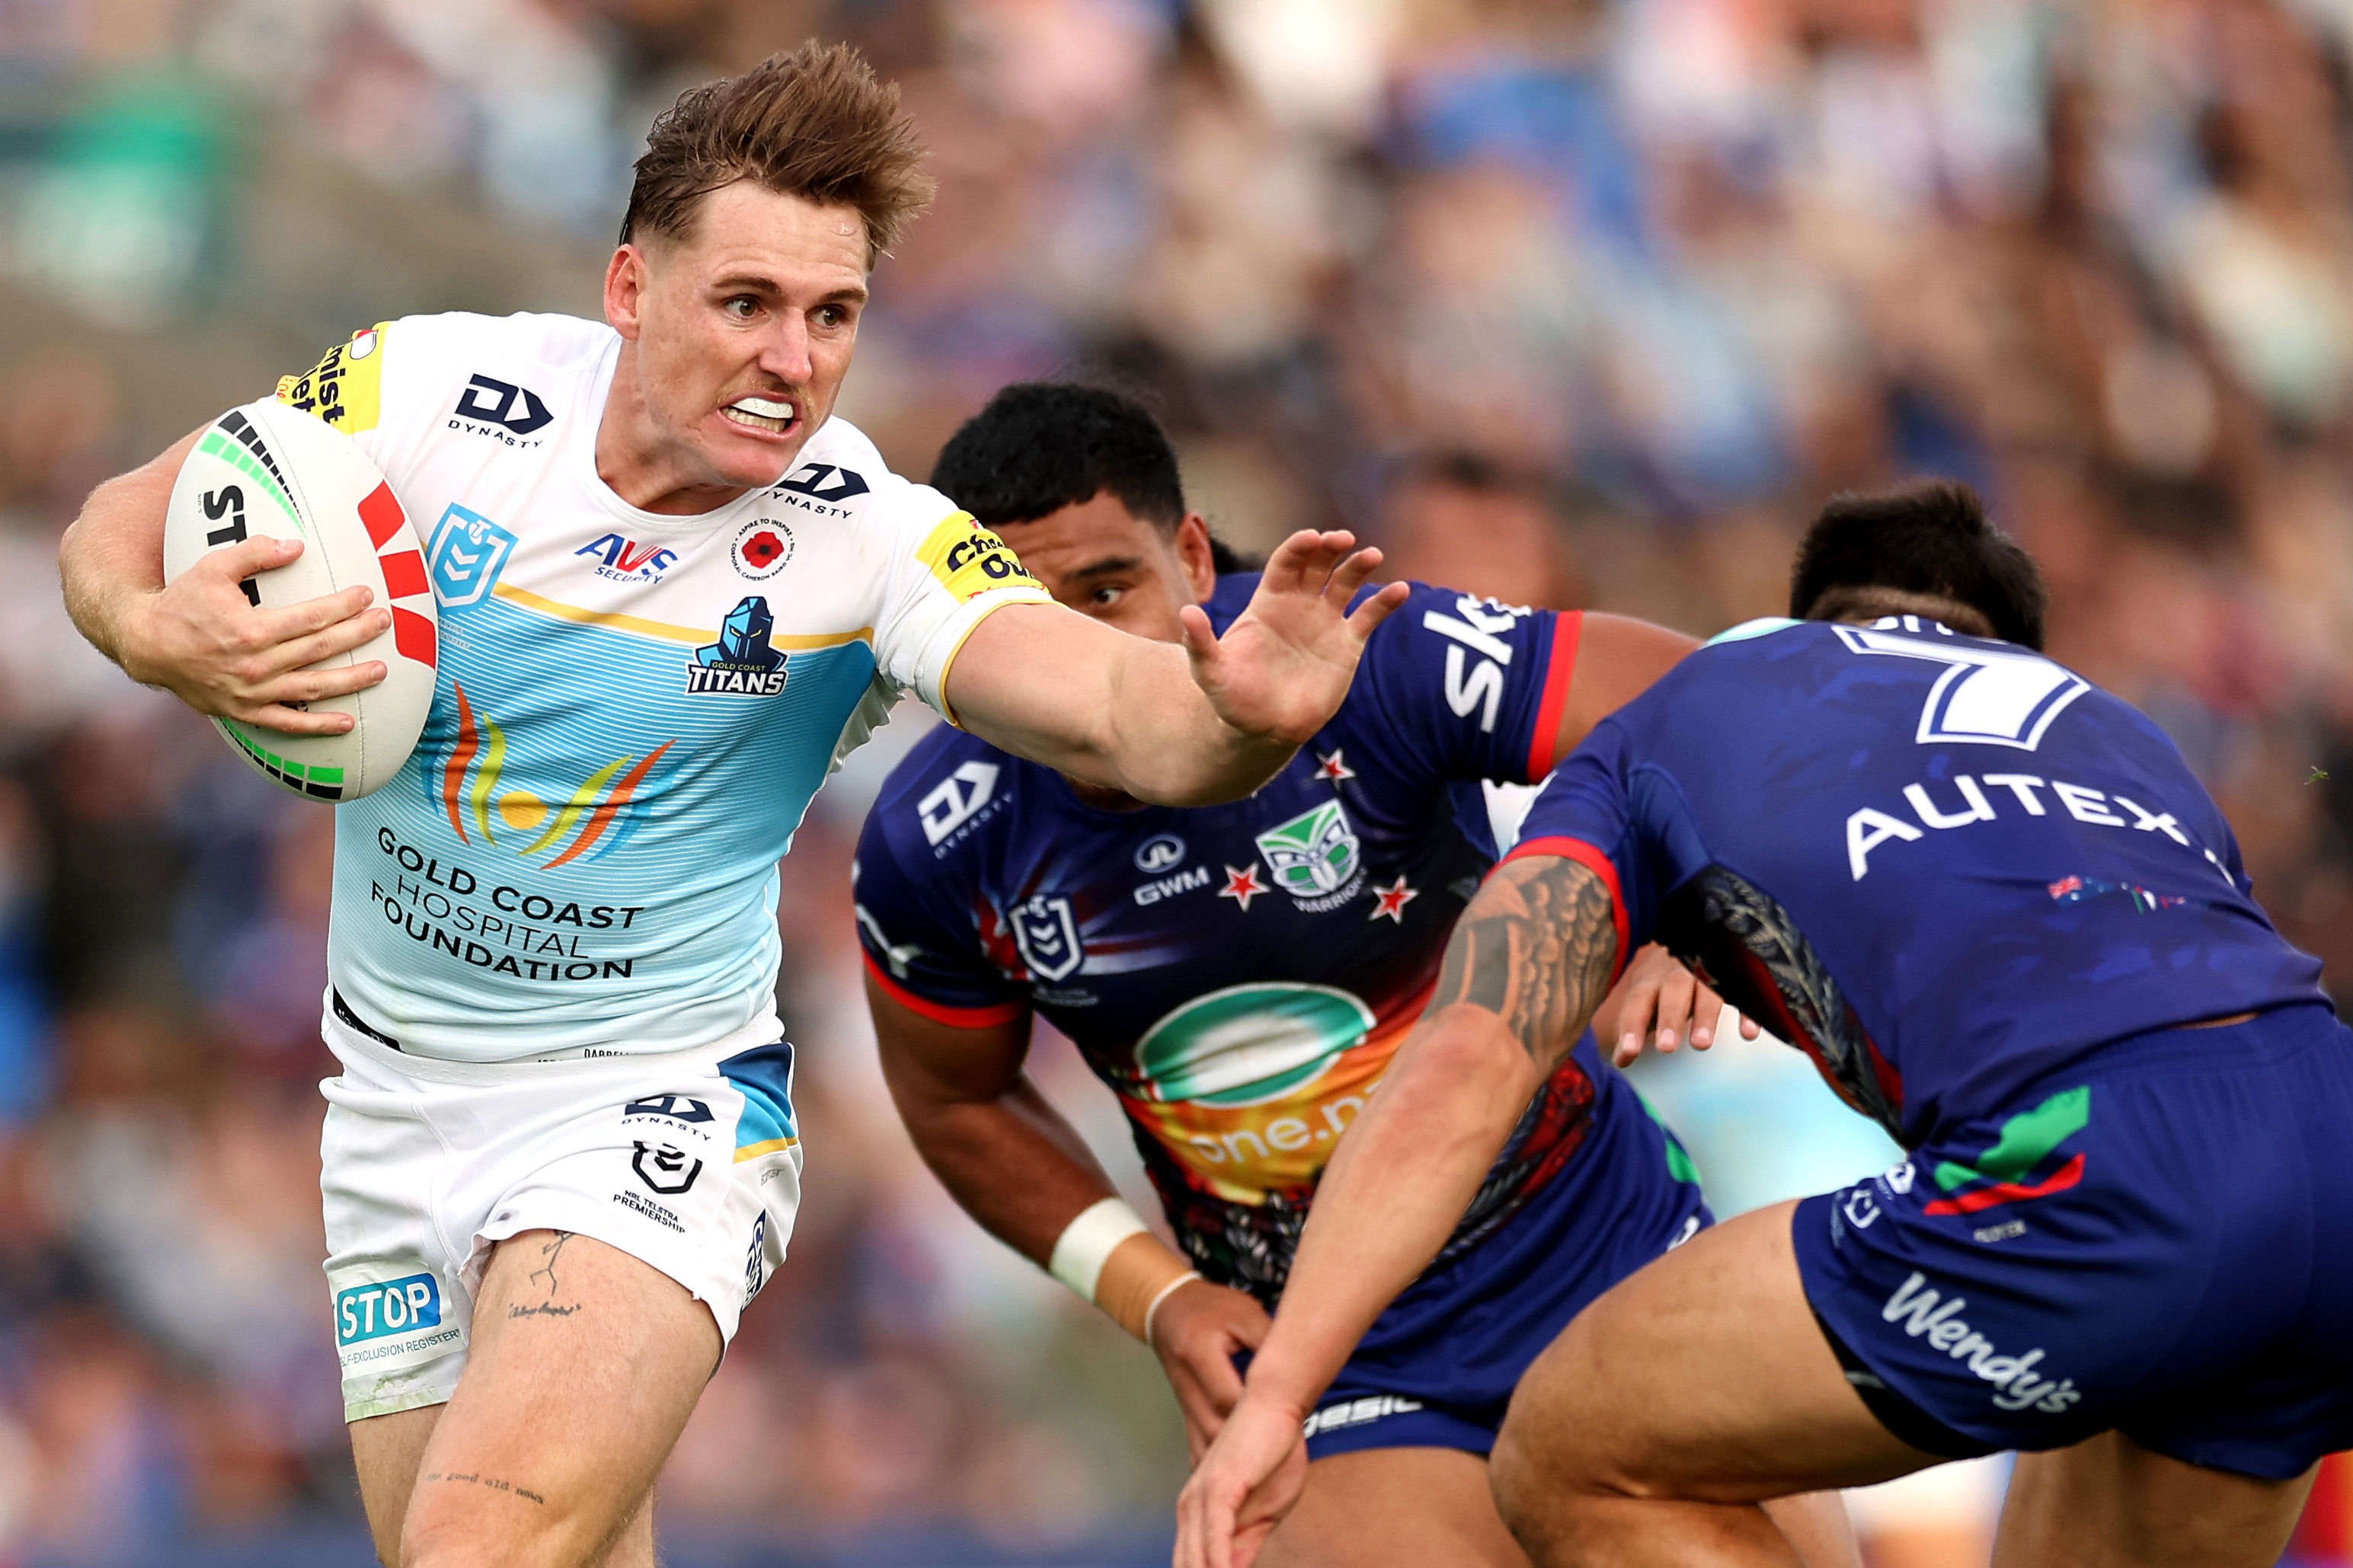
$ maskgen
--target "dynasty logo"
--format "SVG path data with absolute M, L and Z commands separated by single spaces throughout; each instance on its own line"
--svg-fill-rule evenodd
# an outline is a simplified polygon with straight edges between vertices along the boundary
M 770 647 L 774 619 L 763 596 L 745 596 L 725 617 L 717 642 L 696 648 L 695 660 L 686 666 L 686 691 L 691 694 L 719 694 L 754 697 L 775 696 L 784 691 L 787 678 L 786 655 Z

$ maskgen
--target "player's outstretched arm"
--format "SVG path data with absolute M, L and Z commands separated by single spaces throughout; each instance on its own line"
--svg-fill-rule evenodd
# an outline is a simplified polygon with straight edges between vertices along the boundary
M 1303 1420 L 1380 1310 L 1426 1267 L 1453 1230 L 1535 1090 L 1571 1047 L 1610 985 L 1619 951 L 1609 891 L 1591 868 L 1567 858 L 1533 856 L 1505 863 L 1487 880 L 1454 930 L 1430 1008 L 1399 1050 L 1374 1099 L 1340 1142 L 1320 1184 L 1274 1325 L 1250 1368 L 1242 1399 L 1179 1497 L 1176 1568 L 1247 1568 L 1267 1535 L 1297 1499 L 1305 1475 Z
M 1350 686 L 1366 637 L 1408 595 L 1405 584 L 1390 584 L 1350 611 L 1349 601 L 1380 563 L 1377 550 L 1353 551 L 1352 534 L 1304 532 L 1293 535 L 1272 555 L 1250 605 L 1220 639 L 1197 605 L 1183 610 L 1183 647 L 1132 637 L 1057 605 L 1011 605 L 979 624 L 958 654 L 947 676 L 949 703 L 965 728 L 1001 748 L 1060 771 L 1162 805 L 1196 805 L 1239 798 L 1264 783 L 1335 712 Z
M 259 537 L 207 554 L 167 587 L 162 571 L 165 514 L 177 472 L 205 427 L 200 427 L 148 463 L 95 489 L 59 544 L 60 574 L 67 609 L 83 636 L 138 681 L 169 689 L 196 710 L 297 734 L 341 733 L 350 730 L 352 719 L 340 713 L 310 714 L 290 705 L 347 694 L 381 682 L 387 671 L 379 660 L 326 671 L 306 671 L 304 666 L 357 647 L 388 628 L 388 611 L 368 608 L 371 591 L 363 586 L 272 611 L 255 607 L 237 586 L 241 580 L 295 560 L 301 542 Z
M 959 1205 L 987 1231 L 1042 1268 L 1050 1268 L 1057 1244 L 1077 1217 L 1116 1193 L 1078 1131 L 1048 1103 L 1023 1070 L 1030 1021 L 964 1028 L 927 1018 L 889 994 L 869 976 L 867 989 L 887 1085 L 915 1148 Z M 1176 1396 L 1194 1458 L 1203 1452 L 1242 1392 L 1231 1356 L 1261 1342 L 1271 1321 L 1246 1293 L 1192 1279 L 1161 1293 L 1182 1262 L 1113 1256 L 1101 1271 L 1106 1277 L 1132 1277 L 1133 1289 L 1095 1292 L 1097 1303 L 1139 1338 L 1146 1329 Z M 1167 1253 L 1148 1233 L 1120 1244 L 1141 1253 Z

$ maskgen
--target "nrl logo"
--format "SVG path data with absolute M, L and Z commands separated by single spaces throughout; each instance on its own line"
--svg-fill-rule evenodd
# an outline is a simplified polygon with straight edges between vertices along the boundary
M 1084 959 L 1082 943 L 1068 897 L 1033 897 L 1012 911 L 1012 923 L 1018 953 L 1035 979 L 1050 983 L 1060 981 L 1076 970 Z
M 1277 886 L 1313 909 L 1332 908 L 1352 894 L 1362 871 L 1361 845 L 1340 803 L 1335 799 L 1256 836 L 1256 845 L 1268 864 Z

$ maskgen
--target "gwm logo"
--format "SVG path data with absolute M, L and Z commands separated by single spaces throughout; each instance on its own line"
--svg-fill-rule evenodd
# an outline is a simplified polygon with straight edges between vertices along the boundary
M 1362 873 L 1361 844 L 1337 800 L 1323 804 L 1257 836 L 1255 842 L 1266 859 L 1277 885 L 1312 910 L 1333 908 L 1353 894 Z
M 1181 863 L 1186 857 L 1186 846 L 1183 838 L 1172 834 L 1159 834 L 1149 839 L 1134 852 L 1134 864 L 1137 869 L 1149 874 L 1166 871 Z

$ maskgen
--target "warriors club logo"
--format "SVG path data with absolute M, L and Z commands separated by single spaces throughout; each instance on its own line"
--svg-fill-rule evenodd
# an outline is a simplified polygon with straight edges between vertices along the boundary
M 1339 801 L 1325 802 L 1257 836 L 1255 841 L 1269 867 L 1276 885 L 1312 910 L 1333 908 L 1354 893 L 1362 878 L 1362 846 Z

